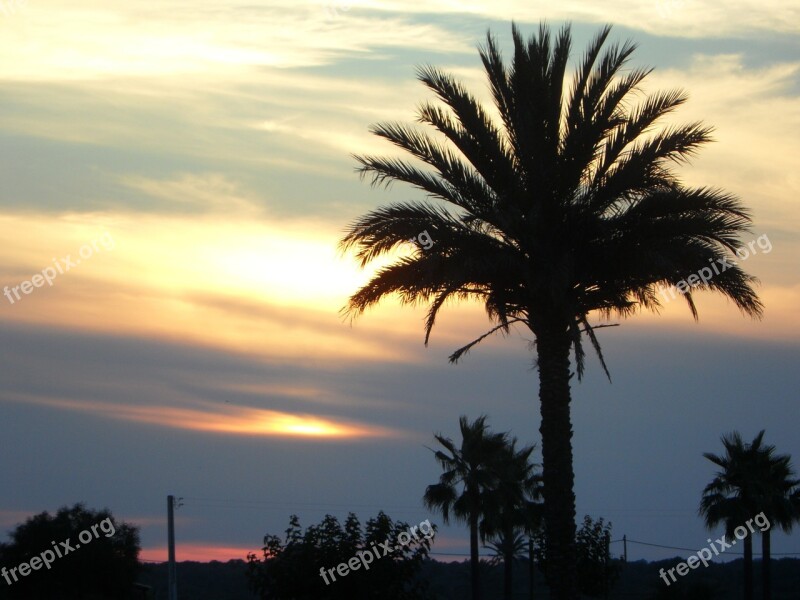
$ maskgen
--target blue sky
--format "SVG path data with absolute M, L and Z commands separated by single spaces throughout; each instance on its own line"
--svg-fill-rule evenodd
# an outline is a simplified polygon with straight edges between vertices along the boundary
M 448 306 L 427 349 L 422 345 L 422 310 L 388 302 L 350 325 L 337 312 L 369 274 L 335 249 L 345 225 L 365 211 L 391 201 L 421 198 L 410 188 L 373 189 L 358 179 L 352 154 L 395 152 L 367 131 L 375 121 L 413 121 L 416 106 L 431 97 L 415 77 L 415 66 L 429 63 L 450 71 L 486 102 L 489 98 L 476 50 L 489 28 L 507 51 L 512 18 L 529 34 L 543 18 L 555 28 L 572 22 L 575 60 L 601 24 L 613 23 L 612 39 L 640 44 L 631 64 L 655 66 L 644 91 L 682 87 L 691 98 L 668 122 L 703 121 L 715 127 L 715 141 L 679 172 L 687 184 L 719 186 L 740 196 L 753 213 L 752 237 L 767 236 L 772 247 L 749 256 L 744 268 L 759 278 L 766 317 L 753 323 L 720 298 L 700 297 L 698 324 L 679 300 L 600 333 L 614 383 L 608 383 L 594 359 L 585 380 L 574 388 L 575 464 L 578 513 L 612 520 L 615 537 L 700 549 L 709 537 L 696 513 L 700 492 L 714 472 L 701 453 L 720 451 L 719 436 L 735 428 L 751 439 L 762 427 L 779 451 L 800 457 L 797 427 L 800 188 L 800 8 L 791 2 L 669 0 L 664 2 L 398 2 L 143 2 L 0 0 L 0 285 L 12 288 L 70 257 L 80 263 L 17 299 L 0 296 L 0 478 L 0 524 L 7 530 L 30 514 L 81 501 L 141 525 L 145 558 L 165 559 L 165 496 L 171 493 L 186 498 L 178 514 L 178 558 L 228 559 L 258 548 L 264 533 L 282 533 L 292 512 L 305 524 L 353 510 L 365 520 L 381 509 L 412 524 L 431 518 L 419 499 L 439 473 L 428 449 L 435 431 L 455 437 L 459 415 L 489 414 L 492 427 L 538 443 L 537 383 L 524 331 L 488 341 L 455 367 L 447 363 L 449 353 L 489 328 L 480 306 Z M 442 528 L 434 552 L 467 552 L 466 530 Z M 774 552 L 800 552 L 797 538 L 774 535 Z M 628 557 L 661 558 L 677 553 L 633 545 Z

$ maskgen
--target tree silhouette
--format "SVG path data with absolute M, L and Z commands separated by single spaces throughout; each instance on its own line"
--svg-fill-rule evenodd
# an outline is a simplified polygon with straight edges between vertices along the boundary
M 658 311 L 660 285 L 677 285 L 696 319 L 693 291 L 714 290 L 731 299 L 745 314 L 758 317 L 763 310 L 749 277 L 731 259 L 750 220 L 738 199 L 714 188 L 683 186 L 672 170 L 710 139 L 710 129 L 699 122 L 652 132 L 655 122 L 687 101 L 681 90 L 656 93 L 639 101 L 639 86 L 651 70 L 639 68 L 623 71 L 636 46 L 628 42 L 603 49 L 611 28 L 604 26 L 590 44 L 571 82 L 564 80 L 572 41 L 569 26 L 553 37 L 545 25 L 527 42 L 515 25 L 511 27 L 515 53 L 507 67 L 491 34 L 479 52 L 501 122 L 497 122 L 454 78 L 429 65 L 418 69 L 418 77 L 445 105 L 426 103 L 419 108 L 418 121 L 442 134 L 443 140 L 415 127 L 392 123 L 374 125 L 371 130 L 432 169 L 398 158 L 359 156 L 360 172 L 376 185 L 405 182 L 425 192 L 434 201 L 403 202 L 372 210 L 350 224 L 339 246 L 344 251 L 354 249 L 362 267 L 401 246 L 422 230 L 435 242 L 382 268 L 350 298 L 344 312 L 353 318 L 395 293 L 403 303 L 429 303 L 424 333 L 426 345 L 438 314 L 448 299 L 480 301 L 495 326 L 450 356 L 453 363 L 491 334 L 521 323 L 534 334 L 539 380 L 546 544 L 551 563 L 553 597 L 564 600 L 576 599 L 575 506 L 570 407 L 571 350 L 579 378 L 584 371 L 584 332 L 606 368 L 589 314 L 629 316 L 641 308 Z
M 722 457 L 708 452 L 702 455 L 720 468 L 715 477 L 704 489 L 699 511 L 709 529 L 724 523 L 727 537 L 734 537 L 734 529 L 763 513 L 769 525 L 762 530 L 762 574 L 764 598 L 769 598 L 771 593 L 770 572 L 770 528 L 776 525 L 788 532 L 800 515 L 799 489 L 800 481 L 794 479 L 789 455 L 775 455 L 775 446 L 762 444 L 765 430 L 761 430 L 750 443 L 745 443 L 738 432 L 723 436 L 721 441 L 726 452 Z M 744 600 L 753 600 L 753 576 L 752 535 L 749 529 L 744 541 Z
M 116 521 L 109 510 L 94 511 L 81 504 L 58 509 L 55 515 L 43 512 L 29 518 L 10 533 L 11 543 L 0 545 L 0 564 L 8 580 L 0 583 L 4 587 L 9 584 L 6 592 L 11 599 L 68 600 L 103 598 L 111 600 L 127 598 L 140 568 L 138 560 L 139 548 L 138 527 Z M 11 574 L 11 568 L 17 568 L 23 562 L 36 569 L 23 576 L 22 568 Z M 33 567 L 36 559 L 40 567 Z
M 760 464 L 757 471 L 758 479 L 754 482 L 755 492 L 755 501 L 758 512 L 764 514 L 771 526 L 761 531 L 762 543 L 762 586 L 763 600 L 771 600 L 771 532 L 773 527 L 777 527 L 788 533 L 793 527 L 794 523 L 800 521 L 800 480 L 796 479 L 789 454 L 775 455 L 776 449 L 774 445 L 762 445 L 761 440 L 764 434 L 763 429 L 759 434 L 758 460 Z
M 497 481 L 494 487 L 487 490 L 485 502 L 486 506 L 480 528 L 482 538 L 491 540 L 489 545 L 502 556 L 504 567 L 504 600 L 512 600 L 513 566 L 516 557 L 524 555 L 527 545 L 521 533 L 530 533 L 541 524 L 541 505 L 537 502 L 540 498 L 541 477 L 537 471 L 538 466 L 530 462 L 530 457 L 535 447 L 529 446 L 516 450 L 516 437 L 500 453 L 496 462 Z
M 503 598 L 506 600 L 513 598 L 513 564 L 523 558 L 527 558 L 528 546 L 528 539 L 523 533 L 515 533 L 499 532 L 487 542 L 485 546 L 494 552 L 494 557 L 490 560 L 491 564 L 503 563 Z
M 465 416 L 460 416 L 459 423 L 462 441 L 459 447 L 449 438 L 437 433 L 434 437 L 445 450 L 434 450 L 434 456 L 443 471 L 437 483 L 427 486 L 423 499 L 426 506 L 441 513 L 445 524 L 449 523 L 451 515 L 458 521 L 467 523 L 469 527 L 470 541 L 471 592 L 473 600 L 480 600 L 480 585 L 478 543 L 480 521 L 484 517 L 487 506 L 487 492 L 496 487 L 498 478 L 496 464 L 508 443 L 506 433 L 489 433 L 486 423 L 486 416 L 480 416 L 471 424 Z
M 377 516 L 368 520 L 364 530 L 355 514 L 349 513 L 343 528 L 334 516 L 326 515 L 320 524 L 309 526 L 305 531 L 301 528 L 298 517 L 293 514 L 284 540 L 274 535 L 264 536 L 263 559 L 259 559 L 254 553 L 249 554 L 247 577 L 250 588 L 261 598 L 272 600 L 426 600 L 428 595 L 423 584 L 415 579 L 423 561 L 427 558 L 435 528 L 411 532 L 408 523 L 393 520 L 381 511 Z M 350 565 L 345 572 L 336 569 L 341 565 Z
M 618 560 L 612 560 L 610 552 L 610 544 L 612 524 L 604 522 L 603 518 L 593 520 L 589 515 L 585 515 L 581 526 L 576 533 L 577 565 L 577 586 L 581 594 L 590 597 L 606 597 L 611 590 L 619 576 L 621 568 Z M 547 581 L 550 582 L 550 560 L 543 545 L 538 543 L 538 550 L 539 563 Z M 536 531 L 536 537 L 541 539 L 543 531 Z
M 620 565 L 610 557 L 611 523 L 604 523 L 603 517 L 593 522 L 590 516 L 586 515 L 582 525 L 578 530 L 576 536 L 576 546 L 578 550 L 578 563 L 579 587 L 582 593 L 590 597 L 606 597 L 619 576 Z

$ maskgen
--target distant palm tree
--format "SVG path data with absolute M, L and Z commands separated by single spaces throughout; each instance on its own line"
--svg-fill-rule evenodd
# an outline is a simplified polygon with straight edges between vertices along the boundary
M 528 539 L 524 534 L 518 533 L 508 533 L 500 532 L 484 545 L 493 551 L 495 555 L 492 560 L 492 564 L 497 564 L 502 561 L 504 568 L 504 589 L 503 596 L 505 600 L 512 599 L 513 580 L 512 569 L 513 563 L 519 559 L 527 556 L 528 546 Z
M 699 510 L 700 515 L 704 517 L 706 526 L 710 529 L 724 523 L 726 536 L 732 538 L 737 527 L 744 526 L 748 519 L 752 519 L 762 510 L 758 507 L 763 503 L 765 491 L 769 486 L 769 470 L 766 466 L 762 443 L 764 432 L 763 430 L 749 443 L 745 443 L 738 431 L 722 437 L 725 453 L 722 457 L 708 452 L 702 455 L 720 468 L 713 480 L 704 488 Z M 749 530 L 744 538 L 744 600 L 753 600 L 753 559 L 752 536 Z
M 460 416 L 459 423 L 462 439 L 459 447 L 451 439 L 438 434 L 434 437 L 444 449 L 434 451 L 436 458 L 443 470 L 438 483 L 427 486 L 423 500 L 429 509 L 441 512 L 444 522 L 449 524 L 451 513 L 456 520 L 468 523 L 470 534 L 471 586 L 472 600 L 480 600 L 480 588 L 478 544 L 480 522 L 485 513 L 487 491 L 497 486 L 497 460 L 503 453 L 509 441 L 505 433 L 489 433 L 486 423 L 486 416 L 480 416 L 473 423 L 469 423 L 466 416 Z
M 800 480 L 796 479 L 789 455 L 775 455 L 775 445 L 760 446 L 758 458 L 759 462 L 756 499 L 758 512 L 764 514 L 770 526 L 762 531 L 762 584 L 763 600 L 771 600 L 771 530 L 776 527 L 788 533 L 796 522 L 800 522 Z M 763 429 L 758 435 L 763 437 Z
M 529 459 L 535 447 L 529 446 L 516 450 L 517 439 L 513 439 L 497 458 L 498 479 L 495 488 L 487 490 L 484 517 L 480 524 L 481 540 L 493 540 L 488 545 L 501 554 L 504 566 L 504 600 L 512 600 L 513 566 L 515 558 L 525 553 L 527 543 L 521 534 L 529 533 L 537 527 L 541 520 L 541 505 L 537 502 L 541 497 L 541 477 L 537 471 L 538 465 L 533 464 Z
M 579 379 L 584 369 L 584 332 L 606 368 L 589 314 L 629 316 L 641 308 L 657 311 L 667 296 L 660 286 L 677 286 L 696 319 L 693 291 L 714 290 L 728 297 L 746 314 L 758 317 L 763 310 L 749 276 L 730 260 L 750 220 L 738 199 L 717 189 L 683 186 L 672 169 L 710 139 L 710 128 L 697 123 L 652 132 L 654 123 L 687 101 L 683 92 L 674 90 L 642 98 L 639 87 L 651 70 L 639 68 L 623 71 L 636 46 L 630 42 L 603 49 L 611 28 L 605 26 L 590 44 L 570 82 L 565 76 L 572 40 L 567 26 L 554 39 L 545 25 L 527 42 L 515 25 L 511 27 L 514 46 L 512 65 L 506 66 L 490 33 L 480 53 L 499 118 L 499 123 L 452 77 L 431 66 L 419 68 L 418 77 L 447 107 L 425 102 L 419 109 L 419 122 L 439 131 L 441 138 L 402 124 L 376 124 L 371 130 L 431 168 L 393 157 L 359 156 L 360 171 L 377 185 L 398 181 L 410 184 L 441 203 L 404 202 L 373 210 L 351 224 L 340 243 L 342 250 L 354 249 L 362 267 L 425 233 L 433 241 L 384 267 L 349 299 L 345 312 L 353 317 L 396 293 L 404 303 L 430 303 L 424 330 L 426 345 L 438 314 L 448 299 L 476 299 L 484 305 L 494 327 L 450 356 L 453 363 L 490 334 L 521 324 L 534 334 L 539 378 L 546 548 L 551 564 L 551 595 L 559 600 L 577 599 L 574 480 L 570 407 L 571 351 Z

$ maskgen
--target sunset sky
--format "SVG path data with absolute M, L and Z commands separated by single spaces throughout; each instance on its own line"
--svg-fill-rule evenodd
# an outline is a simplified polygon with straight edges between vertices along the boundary
M 760 430 L 800 468 L 798 417 L 800 368 L 800 4 L 789 0 L 548 2 L 427 0 L 330 2 L 205 0 L 120 2 L 116 0 L 0 0 L 0 288 L 0 416 L 0 534 L 30 515 L 80 501 L 141 526 L 143 559 L 166 560 L 166 495 L 185 498 L 177 514 L 177 560 L 241 558 L 258 549 L 265 533 L 283 534 L 292 512 L 306 525 L 354 510 L 364 521 L 381 510 L 410 523 L 442 520 L 422 507 L 422 493 L 440 474 L 429 449 L 436 431 L 455 438 L 459 415 L 488 414 L 491 427 L 538 445 L 537 380 L 525 330 L 489 340 L 453 367 L 446 356 L 491 327 L 479 305 L 452 305 L 443 313 L 427 349 L 423 344 L 423 309 L 387 302 L 350 324 L 338 311 L 370 274 L 336 249 L 345 227 L 363 212 L 391 201 L 424 198 L 411 188 L 374 189 L 358 179 L 352 154 L 396 152 L 367 131 L 377 121 L 413 122 L 417 105 L 432 97 L 415 78 L 415 67 L 429 63 L 457 75 L 481 100 L 490 100 L 477 52 L 489 28 L 509 55 L 512 18 L 529 35 L 543 19 L 555 28 L 573 23 L 573 65 L 598 27 L 611 22 L 613 40 L 639 43 L 631 65 L 656 67 L 643 91 L 683 87 L 691 98 L 669 121 L 713 124 L 715 141 L 679 172 L 687 184 L 721 187 L 739 196 L 753 213 L 752 232 L 742 241 L 763 240 L 741 265 L 759 279 L 765 319 L 755 323 L 721 298 L 700 295 L 698 323 L 679 299 L 666 303 L 661 315 L 643 314 L 600 332 L 613 384 L 592 357 L 585 380 L 572 388 L 577 512 L 613 521 L 613 538 L 700 549 L 709 537 L 696 513 L 702 488 L 715 474 L 702 452 L 721 452 L 720 435 L 737 428 L 749 440 Z M 438 558 L 469 551 L 466 528 L 441 528 L 433 549 Z M 800 553 L 800 537 L 773 533 L 773 553 Z M 681 552 L 631 544 L 628 558 L 667 558 Z

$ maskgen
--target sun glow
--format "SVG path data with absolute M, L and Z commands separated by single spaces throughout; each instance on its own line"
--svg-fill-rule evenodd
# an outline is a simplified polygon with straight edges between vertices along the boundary
M 190 561 L 205 562 L 216 561 L 245 560 L 249 553 L 255 553 L 260 556 L 262 550 L 240 546 L 231 546 L 200 542 L 194 542 L 190 543 L 182 542 L 177 549 L 177 561 Z M 152 546 L 141 549 L 140 560 L 156 562 L 166 562 L 168 558 L 167 546 Z
M 223 348 L 258 356 L 294 360 L 316 358 L 338 362 L 345 359 L 410 361 L 412 355 L 386 335 L 365 335 L 365 329 L 351 330 L 338 312 L 351 294 L 367 281 L 373 270 L 361 270 L 352 258 L 337 254 L 338 230 L 309 222 L 278 222 L 243 211 L 230 214 L 223 223 L 219 214 L 166 217 L 96 214 L 50 216 L 0 215 L 0 236 L 20 242 L 0 249 L 0 280 L 13 287 L 51 264 L 54 256 L 76 255 L 81 246 L 108 233 L 114 241 L 114 249 L 98 253 L 55 280 L 53 285 L 36 289 L 13 305 L 14 321 L 102 332 L 127 333 Z M 407 328 L 403 330 L 385 314 L 395 311 L 383 307 L 384 322 L 396 335 L 411 336 Z M 170 188 L 170 193 L 191 195 L 201 182 L 180 182 L 179 187 L 189 185 L 182 193 Z
M 297 437 L 335 439 L 385 438 L 398 436 L 399 432 L 373 425 L 308 414 L 295 414 L 272 410 L 228 405 L 215 406 L 207 402 L 198 402 L 191 408 L 157 405 L 139 406 L 28 395 L 7 396 L 10 401 L 49 406 L 54 408 L 86 412 L 103 417 L 171 428 L 231 435 L 281 437 Z

